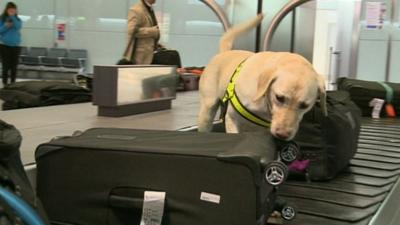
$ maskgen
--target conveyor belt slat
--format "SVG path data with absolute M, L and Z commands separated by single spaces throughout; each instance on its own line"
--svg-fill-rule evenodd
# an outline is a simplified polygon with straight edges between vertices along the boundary
M 382 150 L 376 150 L 364 148 L 359 147 L 358 152 L 359 153 L 368 155 L 377 156 L 382 156 L 389 157 L 393 158 L 400 159 L 400 151 L 399 153 L 390 151 Z
M 300 213 L 317 216 L 348 222 L 357 222 L 363 220 L 372 216 L 379 208 L 379 204 L 366 208 L 358 208 L 345 206 L 341 206 L 334 204 L 324 202 L 305 199 L 295 198 L 289 197 L 285 197 L 288 201 L 293 202 L 297 206 Z
M 348 222 L 335 220 L 321 217 L 303 214 L 301 214 L 297 216 L 295 220 L 291 221 L 285 222 L 285 225 L 300 225 L 298 224 L 307 225 L 368 225 L 369 222 L 371 218 L 368 218 L 358 222 L 352 223 L 354 222 Z
M 389 178 L 380 178 L 368 176 L 360 175 L 352 173 L 343 173 L 338 176 L 335 180 L 348 182 L 350 183 L 354 183 L 372 186 L 377 187 L 382 187 L 393 183 L 396 182 L 399 177 L 397 176 Z
M 358 195 L 339 192 L 327 190 L 323 190 L 315 188 L 302 187 L 294 186 L 290 186 L 286 185 L 288 186 L 283 186 L 280 190 L 284 193 L 282 196 L 290 197 L 294 197 L 307 199 L 321 201 L 341 205 L 348 206 L 352 207 L 365 208 L 375 205 L 383 201 L 385 196 L 384 194 L 372 197 L 367 197 Z
M 289 186 L 295 186 L 304 187 L 315 188 L 323 190 L 328 190 L 340 192 L 345 193 L 354 194 L 371 197 L 375 197 L 379 195 L 383 194 L 387 192 L 391 189 L 391 185 L 387 185 L 383 187 L 379 187 L 379 188 L 366 185 L 357 184 L 340 181 L 324 182 L 309 182 L 311 183 L 295 181 L 290 181 L 286 183 Z
M 375 162 L 390 163 L 398 165 L 400 164 L 400 158 L 392 157 L 388 157 L 376 155 L 365 154 L 358 152 L 354 157 L 354 159 L 362 160 L 366 160 Z
M 365 139 L 361 139 L 360 138 L 359 143 L 364 144 L 371 144 L 376 145 L 380 146 L 379 145 L 383 147 L 393 147 L 399 149 L 400 152 L 400 142 L 398 143 L 383 141 L 371 140 Z
M 387 163 L 378 162 L 366 160 L 365 160 L 354 159 L 350 161 L 350 164 L 354 166 L 364 167 L 368 168 L 385 170 L 392 171 L 398 171 L 400 174 L 400 166 L 399 164 Z
M 400 172 L 398 171 L 387 171 L 379 169 L 374 169 L 362 167 L 354 166 L 350 166 L 345 172 L 368 176 L 382 178 L 388 178 L 400 175 Z
M 374 120 L 364 118 L 358 146 L 358 151 L 351 163 L 349 168 L 332 181 L 326 182 L 313 182 L 289 181 L 280 189 L 281 197 L 293 203 L 297 206 L 300 213 L 297 218 L 293 221 L 285 223 L 291 225 L 368 225 L 374 215 L 378 212 L 381 220 L 397 210 L 387 210 L 383 212 L 379 209 L 381 205 L 385 206 L 389 196 L 400 196 L 400 193 L 387 195 L 398 189 L 400 174 L 400 120 L 396 119 L 386 119 Z M 400 207 L 400 202 L 390 198 L 392 207 L 394 201 L 399 203 L 398 207 Z M 392 225 L 398 223 L 390 223 L 391 218 L 388 218 L 386 223 Z M 396 215 L 391 215 L 393 219 Z
M 396 147 L 384 146 L 380 145 L 370 144 L 359 143 L 358 146 L 358 148 L 364 148 L 368 149 L 384 151 L 391 152 L 400 153 L 400 148 Z

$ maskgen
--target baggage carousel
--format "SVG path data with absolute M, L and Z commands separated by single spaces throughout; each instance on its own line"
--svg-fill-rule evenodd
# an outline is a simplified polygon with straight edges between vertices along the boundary
M 362 130 L 360 135 L 357 153 L 351 162 L 350 167 L 335 179 L 329 182 L 315 182 L 287 181 L 279 190 L 280 196 L 292 204 L 296 205 L 298 213 L 297 218 L 284 224 L 297 225 L 390 225 L 400 224 L 400 120 L 383 119 L 377 120 L 367 119 L 363 119 Z
M 399 225 L 400 223 L 400 120 L 383 119 L 377 120 L 363 119 L 362 128 L 357 153 L 351 162 L 349 168 L 332 181 L 326 182 L 287 181 L 284 185 L 279 188 L 279 195 L 291 205 L 296 205 L 297 215 L 293 221 L 285 221 L 284 224 L 295 225 Z M 35 164 L 25 167 L 29 177 L 35 186 L 36 169 Z M 197 126 L 182 128 L 181 131 L 195 131 Z M 222 130 L 221 124 L 217 124 L 216 128 L 218 131 Z

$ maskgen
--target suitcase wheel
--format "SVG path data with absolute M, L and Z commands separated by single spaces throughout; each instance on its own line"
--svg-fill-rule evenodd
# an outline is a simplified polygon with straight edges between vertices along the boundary
M 287 221 L 291 221 L 295 219 L 297 214 L 297 210 L 292 206 L 286 205 L 286 207 L 285 205 L 281 211 L 282 218 Z
M 283 162 L 287 164 L 289 164 L 300 158 L 300 153 L 299 146 L 294 142 L 290 142 L 284 146 L 280 151 L 280 157 Z
M 288 175 L 288 169 L 286 165 L 284 163 L 275 161 L 268 164 L 266 168 L 265 175 L 266 180 L 270 185 L 274 186 L 278 186 L 282 184 L 286 179 Z

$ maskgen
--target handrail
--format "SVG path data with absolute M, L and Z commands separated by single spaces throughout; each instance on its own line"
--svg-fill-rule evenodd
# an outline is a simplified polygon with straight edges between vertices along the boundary
M 214 12 L 223 25 L 224 30 L 227 31 L 231 26 L 231 25 L 226 15 L 221 7 L 213 0 L 199 0 L 199 1 L 204 3 L 205 4 L 214 11 Z
M 272 38 L 278 26 L 285 16 L 298 6 L 313 0 L 292 0 L 292 1 L 285 5 L 277 14 L 273 19 L 268 29 L 265 37 L 264 40 L 263 46 L 263 50 L 266 51 L 270 48 L 270 43 L 271 45 Z

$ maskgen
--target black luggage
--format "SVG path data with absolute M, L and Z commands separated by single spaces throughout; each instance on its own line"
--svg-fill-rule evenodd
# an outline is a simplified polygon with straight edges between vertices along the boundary
M 369 104 L 374 98 L 378 98 L 386 101 L 387 104 L 388 98 L 392 105 L 393 105 L 397 115 L 400 115 L 400 83 L 390 83 L 386 82 L 384 83 L 369 81 L 358 80 L 345 78 L 338 78 L 338 89 L 341 90 L 348 91 L 350 94 L 352 100 L 359 106 L 362 111 L 363 116 L 371 117 L 373 109 Z M 388 96 L 388 92 L 385 87 L 385 83 L 390 89 L 394 92 Z M 381 112 L 382 117 L 388 116 L 384 107 Z
M 0 90 L 0 99 L 4 100 L 3 106 L 3 110 L 9 110 L 25 108 L 45 106 L 78 103 L 87 102 L 91 101 L 91 91 L 87 89 L 68 82 L 56 81 L 24 81 L 8 85 Z
M 22 222 L 27 225 L 33 224 L 32 222 L 32 218 L 36 218 L 36 224 L 48 224 L 45 214 L 40 202 L 35 195 L 21 162 L 19 149 L 22 139 L 20 134 L 16 128 L 0 120 L 0 224 L 4 225 L 19 224 Z M 29 212 L 30 217 L 26 217 L 26 212 Z
M 154 54 L 152 64 L 155 65 L 168 65 L 177 66 L 177 68 L 181 68 L 182 66 L 181 59 L 178 51 L 174 50 L 170 50 L 162 49 L 161 50 L 157 50 Z
M 99 128 L 89 130 L 79 135 L 57 139 L 38 147 L 36 154 L 38 173 L 38 193 L 53 224 L 106 225 L 139 225 L 141 220 L 144 194 L 148 191 L 166 192 L 166 196 L 162 224 L 167 225 L 247 225 L 264 224 L 273 209 L 276 189 L 265 180 L 265 168 L 277 162 L 272 162 L 275 157 L 274 142 L 264 134 L 231 134 L 140 130 Z
M 328 180 L 333 178 L 348 166 L 357 149 L 361 123 L 361 113 L 358 107 L 351 101 L 348 93 L 341 91 L 333 91 L 327 93 L 327 101 L 328 115 L 326 118 L 322 113 L 319 103 L 309 112 L 305 115 L 302 121 L 297 135 L 294 139 L 300 147 L 301 150 L 302 160 L 310 160 L 307 172 L 308 178 L 312 180 Z

